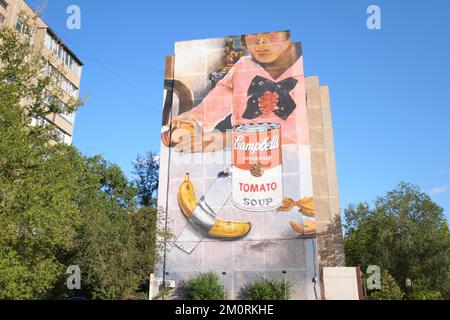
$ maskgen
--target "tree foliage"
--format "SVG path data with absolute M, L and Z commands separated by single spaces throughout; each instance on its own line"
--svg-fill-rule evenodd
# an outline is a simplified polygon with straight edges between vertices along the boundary
M 80 169 L 83 160 L 75 149 L 48 143 L 57 138 L 53 128 L 45 126 L 30 127 L 31 118 L 45 117 L 49 112 L 74 110 L 77 106 L 76 102 L 68 102 L 65 110 L 58 109 L 53 105 L 44 103 L 43 92 L 51 87 L 51 81 L 49 77 L 42 74 L 43 62 L 42 57 L 34 50 L 27 40 L 8 28 L 2 27 L 0 33 L 0 177 L 0 238 L 0 298 L 34 299 L 44 297 L 47 291 L 54 285 L 58 275 L 65 271 L 55 252 L 68 252 L 73 249 L 76 229 L 81 223 L 81 216 L 74 200 L 79 192 L 78 184 L 83 178 Z
M 123 203 L 122 197 L 128 195 L 128 191 L 119 196 L 120 202 L 110 200 L 107 194 L 100 193 L 91 198 L 89 202 L 83 208 L 83 213 L 87 219 L 80 229 L 78 247 L 73 259 L 87 275 L 83 278 L 93 298 L 98 299 L 137 299 L 146 297 L 146 292 L 139 290 L 143 285 L 144 279 L 154 272 L 154 267 L 159 258 L 159 250 L 156 239 L 162 235 L 159 231 L 163 228 L 158 225 L 156 209 L 149 207 L 136 208 L 129 203 Z M 109 184 L 108 189 L 115 189 Z
M 450 240 L 448 224 L 443 214 L 443 209 L 433 202 L 427 194 L 421 192 L 419 188 L 406 183 L 401 183 L 396 189 L 377 199 L 373 208 L 364 203 L 348 207 L 345 211 L 345 249 L 347 265 L 360 265 L 364 271 L 371 264 L 378 265 L 384 270 L 389 272 L 403 291 L 408 292 L 405 283 L 406 278 L 410 278 L 413 284 L 420 284 L 422 290 L 441 293 L 443 297 L 450 298 Z
M 134 173 L 136 176 L 134 183 L 138 191 L 138 200 L 141 206 L 156 206 L 157 193 L 158 189 L 159 179 L 159 155 L 152 152 L 148 152 L 145 156 L 138 155 L 134 163 Z
M 73 147 L 54 143 L 58 138 L 52 125 L 30 125 L 33 119 L 42 119 L 53 112 L 71 112 L 81 104 L 77 101 L 67 100 L 65 105 L 48 103 L 44 98 L 46 91 L 59 94 L 50 76 L 42 73 L 45 62 L 27 38 L 3 26 L 0 30 L 0 235 L 0 299 L 29 299 L 60 298 L 81 294 L 98 299 L 144 298 L 146 294 L 142 292 L 144 278 L 153 271 L 159 252 L 156 240 L 161 235 L 155 207 L 138 205 L 137 195 L 143 192 L 126 178 L 118 166 L 111 164 L 100 156 L 85 157 Z M 69 292 L 66 287 L 66 268 L 71 265 L 78 265 L 81 270 L 82 292 Z

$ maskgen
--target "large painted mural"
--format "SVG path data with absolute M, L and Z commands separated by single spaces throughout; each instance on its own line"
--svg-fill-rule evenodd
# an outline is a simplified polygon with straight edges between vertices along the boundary
M 292 41 L 290 31 L 277 31 L 212 39 L 179 42 L 175 43 L 175 55 L 167 58 L 161 138 L 161 166 L 158 204 L 164 217 L 167 228 L 174 236 L 166 245 L 160 272 L 166 279 L 174 280 L 177 285 L 201 272 L 216 272 L 221 278 L 230 297 L 239 300 L 241 288 L 256 278 L 279 278 L 293 283 L 293 299 L 315 299 L 315 288 L 312 280 L 317 273 L 316 256 L 316 228 L 305 90 L 305 81 L 301 43 Z

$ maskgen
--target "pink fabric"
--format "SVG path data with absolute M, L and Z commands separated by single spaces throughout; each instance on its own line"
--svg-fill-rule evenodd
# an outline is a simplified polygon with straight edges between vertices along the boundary
M 194 117 L 202 126 L 204 130 L 208 132 L 214 130 L 215 126 L 232 113 L 232 124 L 235 125 L 248 123 L 269 122 L 275 122 L 281 124 L 282 130 L 282 138 L 283 144 L 309 144 L 308 126 L 306 105 L 305 86 L 305 82 L 303 68 L 303 58 L 301 57 L 277 79 L 273 79 L 270 74 L 250 57 L 242 57 L 230 71 L 225 78 L 218 82 L 216 86 L 198 106 L 191 110 L 188 114 Z M 249 120 L 242 117 L 247 107 L 247 103 L 249 98 L 247 95 L 249 86 L 255 76 L 261 76 L 274 82 L 278 82 L 290 77 L 295 78 L 298 82 L 296 86 L 290 93 L 291 97 L 295 101 L 296 105 L 295 109 L 286 120 L 283 120 L 273 113 L 264 114 L 255 119 Z

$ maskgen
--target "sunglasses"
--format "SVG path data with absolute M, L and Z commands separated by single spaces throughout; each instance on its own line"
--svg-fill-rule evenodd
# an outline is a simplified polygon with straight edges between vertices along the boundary
M 264 41 L 265 42 L 273 43 L 274 42 L 279 42 L 288 40 L 288 37 L 286 32 L 273 32 L 271 33 L 254 34 L 246 35 L 245 37 L 245 41 L 247 45 L 254 45 Z

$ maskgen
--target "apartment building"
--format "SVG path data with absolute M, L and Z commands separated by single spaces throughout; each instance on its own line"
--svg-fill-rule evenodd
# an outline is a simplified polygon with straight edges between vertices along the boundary
M 20 33 L 30 38 L 31 43 L 40 49 L 48 62 L 46 66 L 46 71 L 52 78 L 57 85 L 64 92 L 62 100 L 58 99 L 49 92 L 45 93 L 47 102 L 54 102 L 64 104 L 71 98 L 78 99 L 79 95 L 79 89 L 83 64 L 80 60 L 71 50 L 42 19 L 38 18 L 33 32 L 23 19 L 23 13 L 28 16 L 32 16 L 34 13 L 32 8 L 23 0 L 0 0 L 0 27 L 4 25 L 15 29 Z M 70 145 L 72 141 L 75 119 L 75 113 L 69 114 L 51 114 L 45 119 L 33 119 L 32 126 L 39 122 L 45 122 L 53 124 L 56 128 L 60 141 Z

